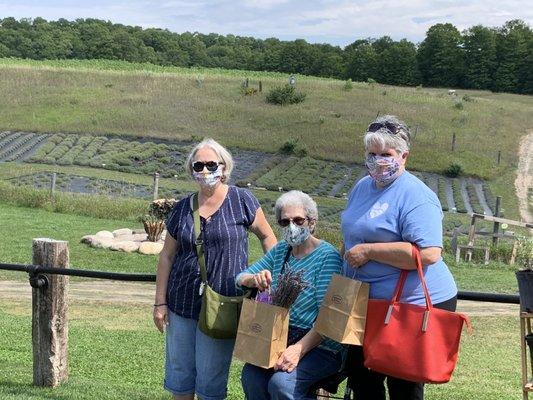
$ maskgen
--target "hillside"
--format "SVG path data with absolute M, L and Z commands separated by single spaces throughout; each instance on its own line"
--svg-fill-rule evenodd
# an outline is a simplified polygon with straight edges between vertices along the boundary
M 346 90 L 344 81 L 297 76 L 297 89 L 307 94 L 306 102 L 285 107 L 270 105 L 265 102 L 265 95 L 272 87 L 284 84 L 288 77 L 281 74 L 217 70 L 199 70 L 105 61 L 26 61 L 2 59 L 0 63 L 0 89 L 4 95 L 0 100 L 0 131 L 55 132 L 92 134 L 177 142 L 192 142 L 204 136 L 210 136 L 235 149 L 274 153 L 287 141 L 296 142 L 296 150 L 305 150 L 312 159 L 361 165 L 363 158 L 362 137 L 366 124 L 378 114 L 392 113 L 399 116 L 413 127 L 413 147 L 408 167 L 413 170 L 441 174 L 454 163 L 460 164 L 467 176 L 488 179 L 494 195 L 506 195 L 504 201 L 513 216 L 517 199 L 509 199 L 509 191 L 516 171 L 519 140 L 533 124 L 533 97 L 461 90 L 454 96 L 444 89 L 406 88 L 354 82 L 352 90 Z M 241 84 L 248 77 L 253 88 L 262 80 L 263 92 L 248 96 L 242 95 Z M 450 151 L 453 133 L 457 135 L 455 151 Z M 498 151 L 502 159 L 497 165 Z

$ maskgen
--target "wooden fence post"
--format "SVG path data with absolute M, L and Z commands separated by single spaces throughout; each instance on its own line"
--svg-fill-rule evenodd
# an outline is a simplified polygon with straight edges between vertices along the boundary
M 453 132 L 452 141 L 451 151 L 454 152 L 456 147 L 456 132 Z
M 56 186 L 57 175 L 58 174 L 54 172 L 52 175 L 51 182 L 50 193 L 50 197 L 53 199 Z
M 68 305 L 67 301 L 68 289 L 68 277 L 61 275 L 49 275 L 45 286 L 32 288 L 32 335 L 33 357 L 33 385 L 47 387 L 55 387 L 68 380 Z M 33 264 L 51 268 L 69 268 L 69 257 L 68 242 L 44 238 L 33 239 Z
M 497 246 L 498 242 L 498 236 L 499 232 L 500 224 L 499 222 L 494 222 L 493 227 L 493 231 L 492 244 Z M 494 217 L 500 217 L 501 201 L 501 197 L 497 195 L 496 200 Z
M 262 81 L 259 81 L 259 92 L 262 92 Z
M 159 174 L 160 173 L 156 172 L 154 174 L 154 187 L 153 198 L 154 200 L 158 199 L 158 195 L 159 179 Z
M 500 165 L 501 161 L 501 150 L 498 151 L 497 160 L 497 164 Z

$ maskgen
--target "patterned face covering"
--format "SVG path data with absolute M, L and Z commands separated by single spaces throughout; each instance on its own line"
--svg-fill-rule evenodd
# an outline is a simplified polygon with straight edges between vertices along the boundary
M 310 232 L 309 227 L 299 226 L 291 222 L 288 226 L 283 228 L 282 231 L 283 237 L 287 242 L 292 247 L 300 245 L 310 236 Z
M 369 173 L 372 178 L 378 183 L 382 185 L 387 185 L 391 183 L 399 176 L 400 168 L 400 164 L 396 158 L 392 156 L 387 157 L 375 155 L 367 155 L 365 163 Z
M 204 172 L 197 172 L 193 171 L 193 177 L 197 183 L 202 186 L 213 187 L 221 180 L 222 174 L 222 169 L 219 165 L 219 167 L 216 171 L 212 172 L 202 173 Z

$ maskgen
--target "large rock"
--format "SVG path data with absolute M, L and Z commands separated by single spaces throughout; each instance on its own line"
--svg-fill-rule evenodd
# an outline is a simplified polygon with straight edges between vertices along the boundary
M 110 248 L 114 243 L 114 242 L 113 238 L 99 237 L 95 235 L 95 238 L 91 241 L 91 246 L 97 248 Z
M 137 251 L 139 248 L 140 244 L 139 242 L 129 241 L 120 241 L 113 243 L 110 247 L 111 250 L 119 251 L 128 252 L 128 253 Z
M 83 243 L 91 245 L 95 237 L 95 235 L 86 235 L 84 236 L 83 236 L 80 242 Z
M 138 252 L 142 254 L 148 254 L 155 255 L 160 253 L 163 247 L 163 243 L 157 242 L 152 242 L 146 241 L 141 243 L 139 247 Z
M 127 228 L 121 228 L 123 229 L 118 229 L 113 231 L 112 234 L 115 236 L 113 237 L 126 236 L 131 236 L 133 233 L 131 229 Z
M 134 233 L 132 236 L 132 240 L 142 242 L 147 240 L 147 234 L 145 233 Z
M 113 233 L 109 231 L 103 230 L 98 232 L 94 235 L 98 238 L 106 238 L 113 239 L 114 237 Z

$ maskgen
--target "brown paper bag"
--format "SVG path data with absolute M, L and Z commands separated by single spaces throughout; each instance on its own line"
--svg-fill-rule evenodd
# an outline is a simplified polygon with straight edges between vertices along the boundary
M 369 284 L 351 279 L 338 274 L 334 274 L 320 308 L 315 325 L 315 330 L 322 335 L 344 344 L 362 345 L 365 327 L 367 307 L 369 295 Z
M 284 308 L 248 299 L 244 299 L 240 316 L 233 356 L 242 361 L 264 368 L 271 368 L 276 362 L 287 346 L 288 329 L 289 319 L 289 310 Z

